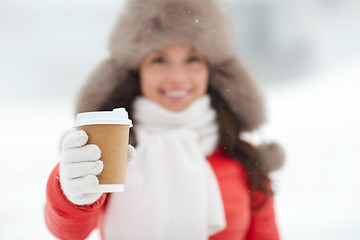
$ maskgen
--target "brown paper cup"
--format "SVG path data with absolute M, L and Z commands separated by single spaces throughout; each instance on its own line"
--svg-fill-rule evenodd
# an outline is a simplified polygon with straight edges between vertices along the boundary
M 127 114 L 122 116 L 122 121 L 118 115 L 118 120 L 106 118 L 110 116 L 114 117 L 111 112 L 93 112 L 91 113 L 84 113 L 86 118 L 79 118 L 79 113 L 76 123 L 76 129 L 80 129 L 85 131 L 89 137 L 88 144 L 96 144 L 101 150 L 101 159 L 104 164 L 103 172 L 98 176 L 99 182 L 99 186 L 96 188 L 89 191 L 93 192 L 118 192 L 124 191 L 124 187 L 126 175 L 127 156 L 128 152 L 129 129 L 132 125 L 130 120 L 126 118 Z M 106 113 L 110 113 L 107 116 Z

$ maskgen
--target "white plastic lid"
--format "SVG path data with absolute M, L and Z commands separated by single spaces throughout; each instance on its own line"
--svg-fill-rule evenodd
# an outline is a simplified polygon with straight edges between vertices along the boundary
M 128 125 L 132 128 L 132 121 L 129 119 L 127 111 L 123 108 L 117 108 L 112 111 L 101 111 L 89 112 L 81 113 L 77 114 L 76 121 L 75 119 L 74 127 L 82 126 L 86 125 L 105 124 L 115 124 Z

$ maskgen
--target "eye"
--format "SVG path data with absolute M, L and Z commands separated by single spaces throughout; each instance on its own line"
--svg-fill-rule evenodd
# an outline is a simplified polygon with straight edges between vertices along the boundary
M 189 58 L 188 61 L 188 62 L 192 63 L 193 62 L 199 62 L 200 60 L 201 59 L 197 56 L 193 56 Z
M 150 61 L 153 63 L 164 63 L 165 61 L 166 60 L 162 57 L 155 57 Z

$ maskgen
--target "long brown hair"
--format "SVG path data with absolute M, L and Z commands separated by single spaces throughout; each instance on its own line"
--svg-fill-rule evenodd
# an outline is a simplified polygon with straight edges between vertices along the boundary
M 270 180 L 267 172 L 263 169 L 259 159 L 260 157 L 255 148 L 251 144 L 244 141 L 239 138 L 240 133 L 244 130 L 238 122 L 228 106 L 217 91 L 212 86 L 210 81 L 208 92 L 211 98 L 213 108 L 217 111 L 220 139 L 219 144 L 227 155 L 228 156 L 240 162 L 245 168 L 247 172 L 249 186 L 250 188 L 251 198 L 258 191 L 264 194 L 264 199 L 255 206 L 253 210 L 260 208 L 266 201 L 269 196 L 273 194 L 273 193 L 269 185 Z

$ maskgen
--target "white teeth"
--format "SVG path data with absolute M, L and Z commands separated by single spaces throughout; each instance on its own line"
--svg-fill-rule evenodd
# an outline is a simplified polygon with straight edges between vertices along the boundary
M 180 90 L 176 91 L 165 91 L 165 95 L 169 97 L 182 97 L 186 96 L 187 92 L 186 90 Z

